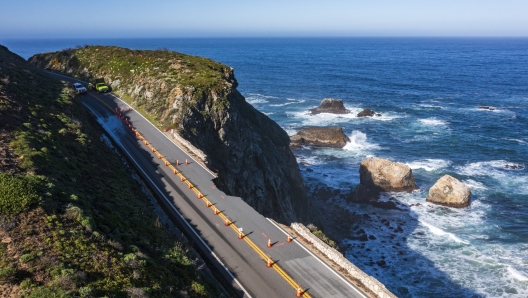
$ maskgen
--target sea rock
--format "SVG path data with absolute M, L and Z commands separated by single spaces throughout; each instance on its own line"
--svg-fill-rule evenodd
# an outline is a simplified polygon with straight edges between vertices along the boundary
M 441 205 L 452 207 L 461 208 L 466 207 L 470 205 L 470 201 L 471 193 L 470 188 L 465 184 L 461 182 L 457 179 L 449 175 L 443 175 L 430 189 L 426 201 L 436 204 Z
M 341 127 L 337 126 L 332 127 L 311 127 L 302 129 L 296 132 L 296 134 L 290 137 L 291 142 L 291 146 L 309 145 L 327 147 L 334 147 L 341 148 L 345 146 L 347 142 L 350 142 L 350 140 L 344 133 Z
M 345 108 L 341 99 L 325 98 L 317 108 L 311 109 L 309 110 L 311 113 L 313 115 L 321 113 L 345 114 L 347 114 L 351 112 Z
M 479 106 L 478 109 L 489 110 L 495 110 L 495 108 L 487 106 Z
M 371 117 L 377 114 L 372 110 L 368 109 L 364 109 L 364 110 L 357 114 L 357 117 Z
M 378 199 L 380 192 L 410 192 L 418 188 L 411 170 L 407 165 L 390 161 L 391 160 L 376 158 L 368 158 L 361 163 L 359 171 L 360 175 L 360 184 L 353 190 L 349 196 L 349 200 L 357 202 L 366 202 Z

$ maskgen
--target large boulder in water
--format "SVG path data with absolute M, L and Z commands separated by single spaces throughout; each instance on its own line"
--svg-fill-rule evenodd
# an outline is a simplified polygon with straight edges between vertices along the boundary
M 441 205 L 452 207 L 461 208 L 466 207 L 470 205 L 470 201 L 471 193 L 470 188 L 465 184 L 461 182 L 457 179 L 449 175 L 443 175 L 430 189 L 426 201 L 436 204 Z
M 328 147 L 334 147 L 341 148 L 345 146 L 350 140 L 344 133 L 341 127 L 337 126 L 332 127 L 311 127 L 302 129 L 296 132 L 296 134 L 290 137 L 291 141 L 291 146 L 310 145 Z
M 374 116 L 376 114 L 373 110 L 367 109 L 362 110 L 359 114 L 358 112 L 357 117 L 368 117 L 366 116 L 370 117 Z
M 360 173 L 360 183 L 350 195 L 350 200 L 358 202 L 363 202 L 378 199 L 380 192 L 410 192 L 418 188 L 411 170 L 407 165 L 390 161 L 391 160 L 376 158 L 368 158 L 361 163 L 359 171 Z
M 317 108 L 311 109 L 310 110 L 311 114 L 313 115 L 321 113 L 345 114 L 347 114 L 351 112 L 345 108 L 341 99 L 325 98 Z

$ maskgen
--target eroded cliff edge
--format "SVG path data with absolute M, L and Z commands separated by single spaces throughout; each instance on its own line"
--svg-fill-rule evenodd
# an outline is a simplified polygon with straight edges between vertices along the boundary
M 238 91 L 232 68 L 209 59 L 167 51 L 130 50 L 116 47 L 87 46 L 85 47 L 35 55 L 28 60 L 36 66 L 60 72 L 86 81 L 101 77 L 111 86 L 113 92 L 128 101 L 149 117 L 162 129 L 174 129 L 183 137 L 206 154 L 208 167 L 219 174 L 215 184 L 227 194 L 241 197 L 261 214 L 285 223 L 302 219 L 309 207 L 303 180 L 296 160 L 289 147 L 289 136 L 279 125 L 251 106 Z

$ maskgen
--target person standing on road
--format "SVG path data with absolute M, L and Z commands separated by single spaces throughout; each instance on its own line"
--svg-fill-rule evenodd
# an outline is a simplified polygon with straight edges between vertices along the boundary
M 92 90 L 93 86 L 92 83 L 89 83 L 88 85 L 88 89 L 91 90 Z

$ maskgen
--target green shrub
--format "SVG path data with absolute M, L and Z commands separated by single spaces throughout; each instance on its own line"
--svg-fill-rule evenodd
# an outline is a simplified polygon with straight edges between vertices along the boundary
M 25 263 L 31 262 L 31 261 L 35 259 L 35 255 L 31 254 L 25 254 L 20 257 L 20 262 Z
M 17 272 L 15 268 L 9 267 L 5 267 L 7 268 L 0 268 L 0 282 L 8 282 L 12 281 L 15 277 L 16 273 Z
M 14 175 L 6 173 L 0 173 L 0 214 L 17 214 L 28 210 L 33 205 L 40 202 L 42 199 L 37 190 L 40 186 L 39 178 L 35 176 L 30 176 Z

